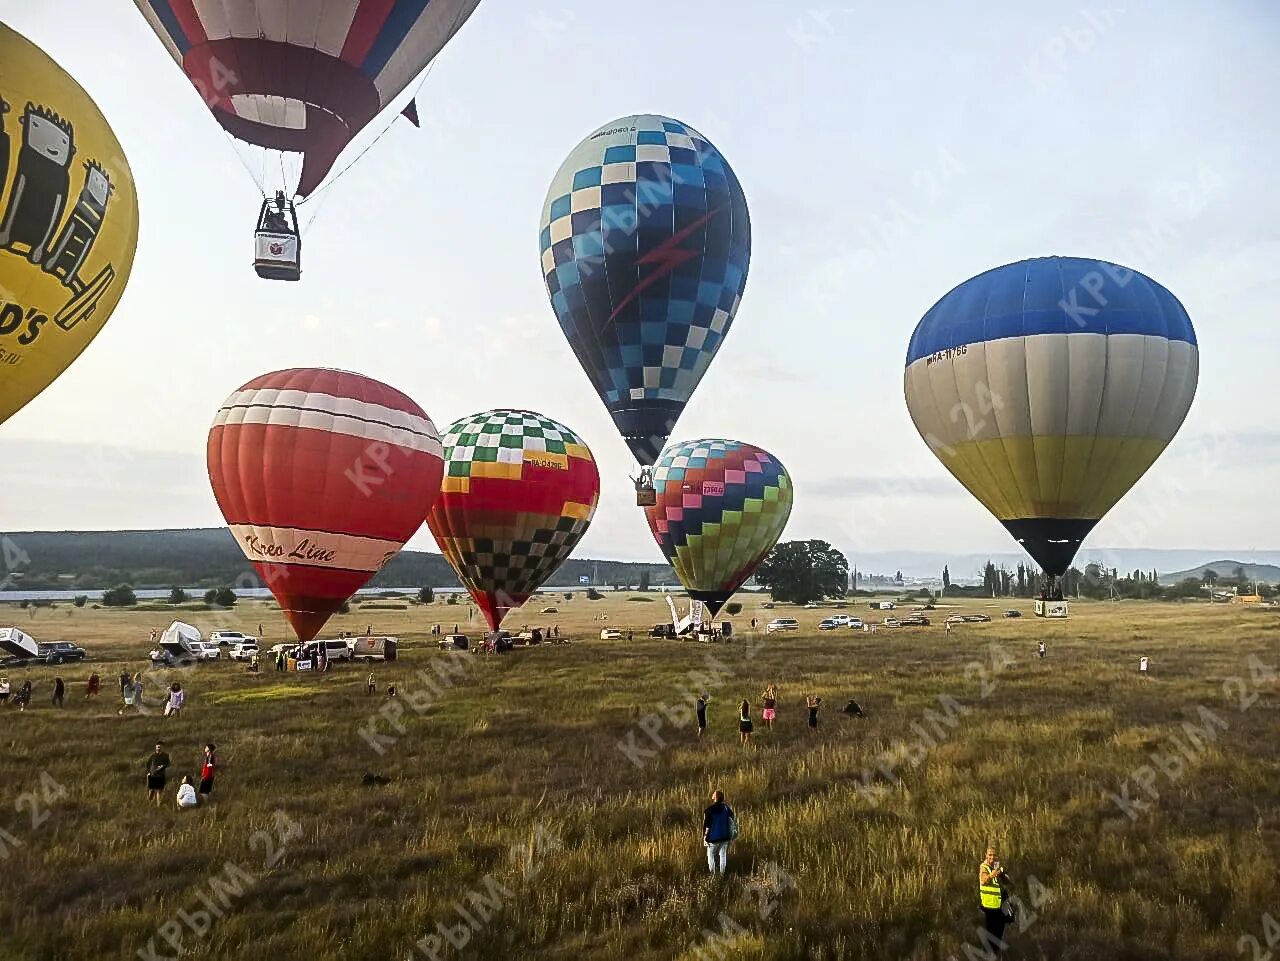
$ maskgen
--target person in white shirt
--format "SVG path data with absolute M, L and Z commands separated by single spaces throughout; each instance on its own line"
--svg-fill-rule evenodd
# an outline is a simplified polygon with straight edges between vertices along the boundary
M 1139 658 L 1139 673 L 1145 676 L 1148 674 L 1149 663 L 1149 659 L 1146 655 Z
M 196 790 L 191 781 L 190 776 L 184 776 L 183 780 L 177 792 L 176 801 L 178 809 L 193 808 L 199 804 Z
M 165 707 L 164 714 L 166 717 L 179 715 L 184 704 L 185 696 L 180 683 L 174 682 L 171 687 L 171 690 Z
M 10 683 L 7 677 L 0 677 L 0 704 L 7 703 L 11 692 Z

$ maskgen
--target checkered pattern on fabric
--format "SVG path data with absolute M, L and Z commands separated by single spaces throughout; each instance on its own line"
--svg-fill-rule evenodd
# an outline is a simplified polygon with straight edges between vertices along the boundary
M 590 524 L 599 496 L 599 473 L 590 451 L 575 433 L 560 423 L 529 411 L 493 410 L 462 419 L 449 427 L 443 437 L 445 476 L 441 497 L 426 520 L 444 554 L 495 630 L 508 610 L 521 605 L 568 557 Z
M 719 151 L 696 130 L 670 118 L 647 115 L 624 118 L 599 130 L 572 151 L 552 183 L 543 209 L 540 246 L 545 281 L 561 328 L 640 462 L 651 465 L 731 326 L 745 288 L 750 256 L 750 223 L 745 197 L 735 175 Z
M 747 579 L 781 536 L 790 514 L 793 498 L 792 483 L 783 465 L 767 451 L 734 440 L 704 439 L 678 444 L 664 451 L 653 473 L 658 503 L 645 511 L 657 543 L 687 589 L 711 599 L 725 600 Z

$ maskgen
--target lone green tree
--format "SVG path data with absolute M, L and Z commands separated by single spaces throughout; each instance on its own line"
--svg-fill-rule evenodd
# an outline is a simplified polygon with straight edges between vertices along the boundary
M 951 586 L 951 582 L 948 565 L 944 565 L 942 574 L 943 592 L 947 591 Z
M 849 573 L 848 563 L 843 554 L 824 541 L 818 540 L 780 542 L 762 561 L 755 574 L 756 581 L 769 588 L 775 600 L 801 604 L 829 597 L 842 597 L 847 589 Z
M 434 591 L 432 587 L 428 586 L 423 586 L 418 593 L 418 602 L 425 604 L 431 604 L 434 600 Z
M 169 603 L 175 605 L 183 603 L 188 600 L 187 592 L 178 586 L 174 586 L 170 588 Z

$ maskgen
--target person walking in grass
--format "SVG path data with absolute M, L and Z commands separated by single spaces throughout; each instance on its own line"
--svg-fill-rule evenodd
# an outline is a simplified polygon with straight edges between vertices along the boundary
M 809 695 L 806 699 L 806 704 L 808 711 L 808 718 L 807 723 L 810 730 L 815 730 L 818 726 L 818 713 L 822 700 L 821 696 Z
M 750 716 L 750 708 L 749 701 L 745 699 L 740 702 L 740 740 L 743 745 L 748 745 L 753 728 L 753 726 Z
M 206 802 L 209 798 L 213 788 L 216 767 L 215 744 L 207 743 L 204 747 L 204 754 L 202 766 L 199 793 Z
M 366 691 L 369 696 L 375 695 L 377 690 L 374 672 L 370 672 L 367 679 L 367 684 Z
M 997 857 L 997 852 L 994 846 L 989 846 L 979 867 L 980 901 L 984 916 L 984 929 L 989 938 L 986 938 L 988 950 L 998 954 L 1003 952 L 1005 945 L 1003 935 L 1007 919 L 1003 909 L 1003 892 L 1000 881 L 1004 875 L 1004 871 Z
M 52 698 L 52 705 L 60 708 L 65 706 L 65 698 L 66 688 L 64 680 L 61 676 L 55 677 Z
M 132 678 L 127 670 L 122 670 L 119 676 L 119 683 L 121 695 L 123 697 L 127 690 L 132 684 Z
M 1047 653 L 1046 643 L 1042 639 L 1038 643 L 1038 647 L 1037 652 L 1039 659 L 1044 659 Z
M 143 706 L 144 684 L 141 672 L 137 672 L 133 675 L 132 686 L 134 691 L 135 703 L 140 710 Z
M 14 700 L 14 704 L 18 707 L 20 712 L 24 712 L 30 702 L 32 695 L 32 682 L 28 679 L 23 682 L 15 696 Z
M 707 725 L 707 706 L 711 698 L 709 694 L 704 691 L 696 700 L 696 712 L 698 728 L 698 736 L 700 739 L 704 736 Z
M 118 712 L 119 715 L 124 715 L 128 709 L 137 707 L 137 691 L 131 680 L 130 683 L 126 685 L 122 688 L 122 706 Z
M 708 868 L 711 875 L 722 876 L 726 873 L 729 846 L 737 835 L 737 822 L 733 810 L 725 803 L 723 791 L 717 789 L 711 793 L 712 804 L 704 810 L 703 842 L 706 848 Z
M 179 716 L 183 708 L 185 701 L 185 694 L 180 683 L 175 682 L 171 685 L 164 711 L 164 717 L 175 717 Z
M 167 770 L 171 764 L 170 756 L 164 749 L 164 742 L 157 741 L 152 755 L 147 759 L 146 767 L 148 799 L 154 801 L 158 807 L 162 802 L 162 795 L 166 784 Z
M 762 694 L 762 710 L 761 714 L 764 724 L 767 729 L 772 730 L 774 720 L 776 715 L 777 695 L 777 691 L 776 684 L 770 683 Z
M 0 676 L 0 706 L 4 705 L 8 702 L 11 692 L 10 682 L 6 676 Z
M 87 683 L 85 698 L 97 697 L 100 692 L 101 682 L 100 676 L 97 672 L 93 672 L 90 676 Z

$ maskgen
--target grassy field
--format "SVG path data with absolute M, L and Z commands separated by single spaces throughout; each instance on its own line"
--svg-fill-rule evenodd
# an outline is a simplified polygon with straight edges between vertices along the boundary
M 573 641 L 489 657 L 434 652 L 427 633 L 432 623 L 469 625 L 466 605 L 353 610 L 332 629 L 394 633 L 404 639 L 402 660 L 374 668 L 379 686 L 398 684 L 397 700 L 365 694 L 366 668 L 338 668 L 323 676 L 260 674 L 226 662 L 148 675 L 148 715 L 118 717 L 114 675 L 144 668 L 148 633 L 173 619 L 170 611 L 0 610 L 0 615 L 43 640 L 73 639 L 91 650 L 92 664 L 8 671 L 11 683 L 35 682 L 33 708 L 0 710 L 0 959 L 241 958 L 372 961 L 445 957 L 565 959 L 942 959 L 979 957 L 976 869 L 988 840 L 994 840 L 1024 902 L 1009 958 L 1250 959 L 1252 934 L 1266 951 L 1267 917 L 1280 918 L 1280 689 L 1262 666 L 1280 667 L 1280 613 L 1231 606 L 1077 603 L 1068 621 L 1002 620 L 992 604 L 967 603 L 997 619 L 944 632 L 940 610 L 931 628 L 817 633 L 818 611 L 763 610 L 748 596 L 733 644 L 642 640 L 666 604 L 619 595 L 597 602 L 556 599 L 557 615 L 510 617 L 508 626 L 557 623 Z M 712 787 L 722 787 L 743 825 L 724 884 L 706 877 L 700 814 Z M 192 812 L 173 809 L 173 789 L 182 773 L 197 774 L 200 745 L 216 741 L 222 763 L 213 803 Z M 265 629 L 264 645 L 284 638 L 278 610 L 244 602 L 232 614 L 182 613 L 201 629 Z M 146 805 L 142 763 L 159 736 L 176 762 L 164 808 Z M 180 719 L 163 719 L 155 708 L 162 683 L 182 680 L 189 705 Z M 799 616 L 800 633 L 765 638 L 748 630 L 750 617 Z M 779 721 L 771 732 L 759 722 L 758 694 L 769 681 L 780 685 Z M 700 689 L 712 692 L 709 735 L 698 742 L 689 700 Z M 737 742 L 736 701 L 751 698 L 757 731 L 747 748 Z M 610 626 L 637 630 L 634 642 L 600 642 L 601 612 Z M 804 696 L 824 697 L 819 730 L 805 728 Z M 67 708 L 49 705 L 53 675 L 70 680 Z M 83 683 L 91 669 L 103 674 L 104 697 L 86 702 Z M 839 710 L 855 696 L 869 716 L 850 720 Z M 1139 679 L 1135 662 L 1149 655 L 1153 676 Z

